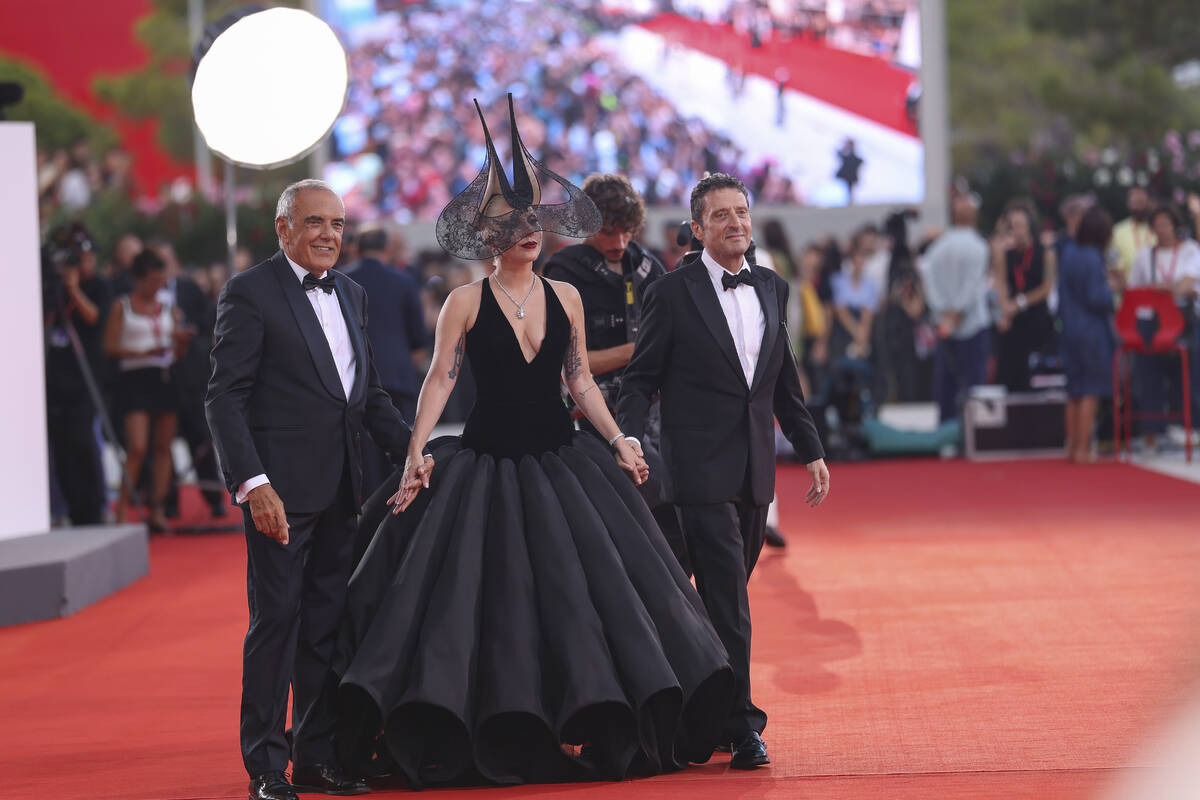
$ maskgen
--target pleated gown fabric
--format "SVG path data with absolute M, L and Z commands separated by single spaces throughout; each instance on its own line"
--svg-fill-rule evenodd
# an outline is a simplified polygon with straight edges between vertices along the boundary
M 603 443 L 589 433 L 576 432 L 560 397 L 559 378 L 571 325 L 551 286 L 543 282 L 547 306 L 546 336 L 535 358 L 528 362 L 486 279 L 476 323 L 466 335 L 466 352 L 478 385 L 477 402 L 462 436 L 431 442 L 437 465 L 430 485 L 403 514 L 393 516 L 385 503 L 398 484 L 399 472 L 387 480 L 364 507 L 358 549 L 361 555 L 349 585 L 345 623 L 340 633 L 333 669 L 339 681 L 337 746 L 345 766 L 365 774 L 400 773 L 414 786 L 482 781 L 504 784 L 606 779 L 673 770 L 709 759 L 732 701 L 733 680 L 724 648 L 641 496 Z

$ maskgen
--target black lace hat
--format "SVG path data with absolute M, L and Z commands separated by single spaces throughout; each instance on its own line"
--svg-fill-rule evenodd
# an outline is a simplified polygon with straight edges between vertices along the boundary
M 597 232 L 603 223 L 600 212 L 593 202 L 581 189 L 532 158 L 524 146 L 518 133 L 512 95 L 508 94 L 514 178 L 510 183 L 502 167 L 478 102 L 474 101 L 484 132 L 486 144 L 486 162 L 476 178 L 442 210 L 436 225 L 437 240 L 444 250 L 455 257 L 468 260 L 486 260 L 507 250 L 533 231 L 545 231 L 573 238 L 585 238 Z M 543 186 L 556 196 L 553 201 L 543 202 Z

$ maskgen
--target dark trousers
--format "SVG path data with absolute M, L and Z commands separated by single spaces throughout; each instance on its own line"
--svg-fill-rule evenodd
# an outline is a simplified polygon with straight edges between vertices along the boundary
M 738 501 L 712 504 L 678 506 L 678 513 L 695 575 L 697 588 L 716 631 L 727 651 L 735 678 L 734 704 L 722 735 L 726 741 L 738 741 L 751 731 L 763 732 L 768 716 L 750 700 L 750 678 L 751 619 L 747 583 L 763 547 L 768 507 Z
M 961 404 L 969 387 L 986 383 L 987 363 L 989 352 L 989 330 L 985 328 L 973 336 L 966 339 L 939 339 L 934 358 L 933 377 L 935 398 L 939 405 L 941 421 L 958 418 Z
M 1166 355 L 1139 355 L 1135 358 L 1133 379 L 1136 384 L 1134 391 L 1138 411 L 1149 413 L 1161 413 L 1176 412 L 1181 408 L 1182 392 L 1180 360 L 1176 354 Z M 1140 433 L 1160 434 L 1166 430 L 1167 421 L 1163 419 L 1145 419 L 1137 422 Z
M 653 442 L 646 440 L 643 444 L 644 457 L 650 469 L 650 475 L 646 482 L 637 487 L 650 509 L 673 553 L 686 574 L 691 578 L 693 571 L 688 550 L 679 519 L 674 505 L 666 500 L 667 492 L 664 482 L 666 474 L 666 468 L 660 452 Z
M 101 524 L 106 500 L 99 450 L 94 428 L 96 417 L 89 400 L 80 403 L 58 404 L 49 406 L 47 417 L 50 448 L 55 476 L 67 506 L 67 512 L 73 526 Z
M 362 439 L 363 490 L 364 499 L 371 496 L 396 468 L 403 466 L 406 453 L 395 453 L 390 456 L 367 436 Z M 411 426 L 415 418 L 416 398 L 409 394 L 403 392 L 388 390 L 393 404 L 407 423 Z M 395 465 L 391 459 L 395 459 Z
M 250 622 L 244 645 L 240 738 L 244 764 L 251 777 L 287 768 L 289 759 L 303 767 L 333 761 L 332 739 L 336 685 L 330 666 L 345 601 L 346 586 L 350 575 L 356 520 L 349 498 L 349 480 L 346 476 L 336 506 L 320 513 L 288 514 L 290 542 L 286 547 L 255 530 L 248 508 L 244 512 L 248 556 L 247 587 Z M 284 733 L 289 685 L 292 691 L 293 748 L 290 755 Z

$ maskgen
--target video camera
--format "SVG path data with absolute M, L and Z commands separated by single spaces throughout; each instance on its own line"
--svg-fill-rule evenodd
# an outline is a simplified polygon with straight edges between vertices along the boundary
M 49 234 L 41 252 L 43 309 L 48 313 L 56 311 L 65 300 L 64 294 L 63 271 L 79 268 L 85 255 L 95 251 L 95 243 L 90 234 L 82 223 L 74 222 L 57 227 Z

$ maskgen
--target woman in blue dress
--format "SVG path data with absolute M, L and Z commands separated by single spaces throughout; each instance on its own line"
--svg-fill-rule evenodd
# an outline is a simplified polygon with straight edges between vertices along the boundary
M 1112 220 L 1099 206 L 1093 206 L 1083 216 L 1073 242 L 1068 242 L 1064 248 L 1058 278 L 1059 314 L 1062 324 L 1061 346 L 1067 382 L 1068 403 L 1066 409 L 1067 459 L 1084 464 L 1095 460 L 1091 450 L 1091 439 L 1100 397 L 1110 396 L 1112 391 L 1112 360 L 1116 342 L 1112 324 L 1114 302 L 1105 260 L 1112 233 Z

